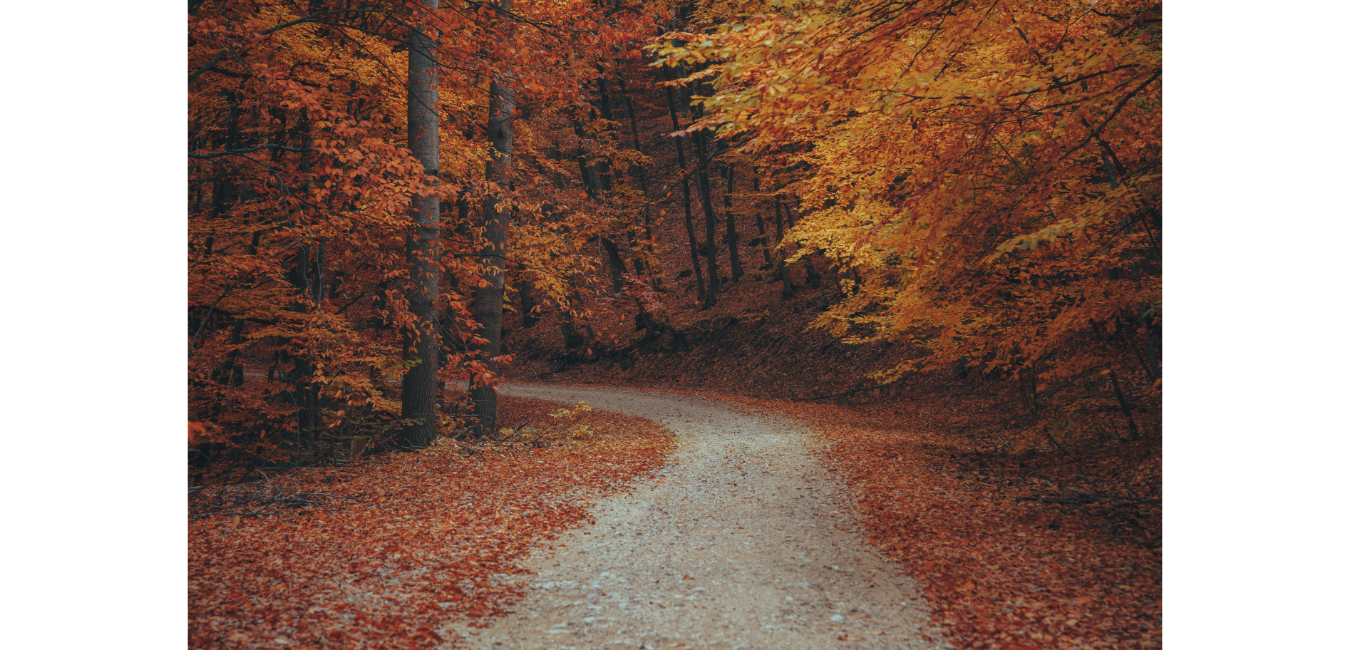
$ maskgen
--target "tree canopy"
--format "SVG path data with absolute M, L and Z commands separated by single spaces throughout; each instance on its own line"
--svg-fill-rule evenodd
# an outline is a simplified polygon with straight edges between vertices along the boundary
M 666 220 L 662 205 L 682 186 L 688 254 L 703 309 L 723 291 L 719 256 L 728 259 L 733 284 L 745 274 L 740 234 L 754 217 L 765 264 L 791 294 L 789 264 L 824 258 L 841 290 L 813 325 L 849 342 L 890 341 L 923 351 L 870 376 L 882 383 L 953 365 L 1026 383 L 1033 396 L 1079 381 L 1109 382 L 1128 417 L 1118 375 L 1142 373 L 1156 397 L 1161 380 L 1161 3 L 1149 1 L 707 1 L 698 3 L 474 2 L 275 2 L 223 0 L 191 3 L 189 34 L 191 419 L 221 426 L 215 436 L 250 454 L 425 428 L 429 435 L 479 424 L 492 435 L 491 385 L 502 372 L 501 313 L 519 311 L 525 327 L 544 309 L 559 309 L 568 354 L 593 355 L 605 345 L 586 302 L 599 298 L 631 305 L 648 335 L 662 332 L 669 281 L 652 231 Z M 434 96 L 435 151 L 414 155 L 414 110 Z M 425 33 L 436 79 L 416 93 L 408 53 Z M 409 376 L 436 383 L 429 412 L 408 406 Z M 462 378 L 474 383 L 476 410 L 459 403 L 449 385 Z M 435 218 L 419 220 L 418 196 L 439 202 Z M 657 149 L 678 155 L 679 165 L 652 156 Z M 669 107 L 665 128 L 647 118 Z M 429 438 L 403 436 L 401 444 L 426 444 Z M 268 381 L 247 381 L 264 366 Z

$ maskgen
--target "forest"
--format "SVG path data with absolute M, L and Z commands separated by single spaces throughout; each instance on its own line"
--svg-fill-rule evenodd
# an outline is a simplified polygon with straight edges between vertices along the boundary
M 1152 0 L 190 0 L 188 18 L 188 646 L 215 647 L 483 647 L 547 597 L 522 577 L 538 574 L 536 554 L 620 538 L 602 505 L 646 500 L 732 537 L 746 525 L 680 509 L 722 493 L 694 490 L 694 475 L 725 483 L 750 517 L 769 517 L 776 501 L 817 489 L 784 480 L 774 454 L 804 454 L 838 485 L 837 506 L 783 500 L 786 527 L 830 529 L 887 558 L 874 579 L 833 564 L 794 583 L 863 599 L 854 609 L 816 615 L 783 614 L 781 635 L 745 638 L 748 647 L 1161 648 L 1162 547 L 1162 3 Z M 539 647 L 691 647 L 726 643 L 711 621 L 703 636 L 561 618 Z M 923 616 L 864 632 L 898 608 L 867 593 L 923 603 Z M 711 591 L 717 559 L 672 572 Z M 708 470 L 692 449 L 724 449 Z

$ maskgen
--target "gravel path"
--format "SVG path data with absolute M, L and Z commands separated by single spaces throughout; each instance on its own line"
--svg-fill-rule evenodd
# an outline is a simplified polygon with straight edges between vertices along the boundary
M 696 398 L 630 390 L 514 384 L 502 387 L 502 394 L 570 403 L 583 400 L 594 407 L 657 420 L 680 436 L 673 462 L 655 479 L 640 484 L 634 492 L 596 503 L 595 525 L 563 534 L 555 551 L 537 553 L 526 565 L 536 573 L 524 599 L 509 616 L 492 619 L 487 629 L 457 628 L 474 648 L 723 648 L 730 649 L 943 648 L 949 645 L 923 637 L 927 612 L 915 582 L 861 543 L 842 483 L 824 469 L 815 453 L 822 443 L 807 434 L 803 425 Z

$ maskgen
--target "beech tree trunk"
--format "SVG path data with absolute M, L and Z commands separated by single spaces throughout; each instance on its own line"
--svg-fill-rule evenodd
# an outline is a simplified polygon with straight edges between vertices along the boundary
M 738 251 L 738 244 L 739 236 L 735 228 L 735 220 L 732 210 L 732 197 L 734 182 L 734 167 L 728 162 L 725 166 L 725 188 L 723 192 L 723 199 L 726 217 L 726 235 L 725 240 L 728 247 L 732 274 L 731 278 L 732 282 L 737 282 L 743 276 L 743 270 Z
M 534 326 L 538 322 L 539 318 L 535 311 L 537 304 L 534 298 L 534 290 L 533 283 L 527 278 L 522 278 L 520 284 L 519 289 L 522 318 L 522 328 L 529 328 Z
M 679 168 L 682 176 L 681 180 L 683 195 L 684 219 L 689 242 L 693 270 L 696 280 L 698 298 L 701 303 L 705 299 L 705 284 L 701 267 L 698 257 L 698 245 L 692 221 L 689 182 L 686 173 L 686 164 L 683 145 L 684 138 L 674 138 L 678 155 Z M 666 89 L 670 113 L 673 125 L 676 131 L 680 130 L 679 110 L 675 96 L 675 91 L 668 85 Z
M 1143 314 L 1145 307 L 1141 305 L 1135 315 L 1134 324 L 1145 332 L 1143 341 L 1147 356 L 1139 355 L 1146 374 L 1152 379 L 1161 378 L 1161 369 L 1152 342 L 1152 338 L 1148 333 L 1144 323 Z M 1101 150 L 1100 154 L 1103 166 L 1107 173 L 1112 189 L 1116 189 L 1119 185 L 1115 164 L 1111 161 L 1116 157 L 1105 141 L 1098 137 L 1097 142 Z M 1140 219 L 1155 251 L 1160 255 L 1160 251 L 1157 241 L 1152 232 L 1148 229 L 1147 220 Z M 1129 267 L 1132 275 L 1136 282 L 1141 281 L 1137 265 L 1131 262 Z M 1124 224 L 1124 229 L 1127 234 L 1132 234 L 1132 227 L 1133 219 L 1127 219 Z M 1132 348 L 1134 346 L 1133 336 L 1128 336 Z M 1132 418 L 1129 425 L 1134 432 L 1134 424 Z M 1135 355 L 1139 354 L 1136 348 Z
M 489 371 L 496 373 L 499 367 L 494 359 L 500 355 L 502 312 L 505 283 L 505 257 L 507 250 L 507 231 L 510 221 L 510 211 L 501 207 L 499 196 L 491 194 L 485 197 L 482 217 L 487 241 L 481 253 L 487 286 L 474 289 L 474 317 L 483 327 L 480 336 L 488 342 L 475 348 Z M 513 169 L 513 114 L 515 107 L 514 90 L 501 72 L 493 77 L 489 92 L 487 135 L 491 150 L 485 178 L 503 189 L 512 187 Z M 479 436 L 492 436 L 497 430 L 497 394 L 494 386 L 478 385 L 471 388 Z M 499 5 L 499 12 L 510 12 L 510 0 L 502 0 Z
M 621 76 L 616 76 L 620 92 L 628 113 L 634 150 L 641 155 L 642 151 L 637 121 L 636 108 L 628 94 L 625 82 Z M 650 211 L 650 205 L 644 205 L 644 226 L 649 253 L 651 248 L 650 244 L 653 239 L 651 228 Z M 640 164 L 635 166 L 639 187 L 645 199 L 648 191 L 645 172 L 645 168 Z
M 403 448 L 422 448 L 428 446 L 436 435 L 439 420 L 437 410 L 439 350 L 439 314 L 434 303 L 439 291 L 440 272 L 438 267 L 440 207 L 438 196 L 414 196 L 410 203 L 412 223 L 407 239 L 407 259 L 410 275 L 406 294 L 415 323 L 414 329 L 404 332 L 404 360 L 415 363 L 404 377 L 402 393 L 402 418 L 417 421 L 400 430 L 397 442 Z M 408 147 L 429 176 L 439 177 L 439 105 L 435 33 L 425 27 L 426 20 L 414 22 L 408 38 Z M 438 9 L 438 0 L 423 0 L 422 10 L 430 13 Z
M 708 276 L 707 290 L 700 308 L 705 310 L 715 306 L 720 281 L 718 277 L 716 237 L 716 215 L 712 206 L 707 169 L 708 145 L 706 135 L 702 130 L 694 134 L 694 152 L 699 190 L 705 218 L 706 252 L 708 268 Z
M 781 197 L 776 195 L 775 199 L 776 217 L 776 228 L 778 247 L 776 255 L 778 269 L 782 283 L 781 298 L 787 299 L 792 297 L 794 288 L 785 261 L 787 251 L 782 246 L 784 230 L 783 225 L 783 209 Z
M 566 309 L 560 309 L 561 321 L 560 320 L 564 344 L 564 358 L 567 365 L 584 356 L 579 351 L 586 347 L 595 338 L 589 325 L 583 322 L 578 326 L 575 315 L 581 310 L 582 300 L 576 287 L 585 280 L 580 273 L 574 273 L 566 279 L 566 287 L 569 303 Z
M 601 237 L 600 240 L 601 245 L 607 255 L 611 278 L 613 293 L 617 295 L 621 293 L 624 287 L 623 275 L 627 273 L 627 269 L 617 246 L 609 237 Z
M 240 115 L 240 103 L 242 99 L 242 93 L 227 91 L 223 94 L 230 107 L 225 144 L 226 150 L 233 150 L 239 148 L 238 120 Z M 234 202 L 234 185 L 232 181 L 225 179 L 214 183 L 213 202 L 211 217 L 213 221 L 222 218 L 229 205 Z M 214 235 L 208 235 L 205 240 L 203 258 L 210 257 L 213 251 Z
M 595 103 L 598 108 L 601 117 L 608 122 L 613 123 L 613 112 L 606 79 L 602 68 L 598 70 L 600 74 L 597 79 L 597 88 L 599 95 Z M 595 167 L 598 183 L 598 189 L 603 193 L 608 193 L 612 191 L 613 187 L 612 181 L 613 177 L 609 160 L 603 158 L 596 161 Z
M 658 262 L 654 249 L 654 239 L 651 227 L 651 206 L 645 203 L 648 198 L 648 189 L 644 165 L 638 164 L 635 168 L 640 190 L 644 199 L 643 216 L 643 238 L 640 247 L 634 247 L 634 272 L 640 274 L 646 273 L 651 281 L 654 289 L 661 290 L 661 281 L 657 266 Z M 621 96 L 628 113 L 634 149 L 638 154 L 642 153 L 635 106 L 628 94 L 625 81 L 622 76 L 616 75 L 616 79 Z
M 756 208 L 755 210 L 757 231 L 761 242 L 760 246 L 763 254 L 765 267 L 768 267 L 772 265 L 767 240 L 767 234 L 762 209 L 760 208 L 758 195 L 760 191 L 760 180 L 757 176 L 753 182 L 753 188 L 756 195 Z
M 286 375 L 291 385 L 296 406 L 297 428 L 295 442 L 300 446 L 307 440 L 313 439 L 318 418 L 310 403 L 312 380 L 312 367 L 307 358 L 303 356 L 294 359 L 294 370 Z M 306 308 L 301 298 L 310 292 L 310 282 L 308 274 L 310 263 L 310 249 L 307 243 L 300 245 L 296 255 L 294 268 L 292 272 L 292 283 L 298 294 L 291 309 L 297 312 L 303 312 Z M 300 128 L 302 147 L 299 169 L 302 173 L 307 175 L 311 168 L 310 148 L 312 135 L 312 124 L 309 118 L 307 109 L 302 109 Z M 280 357 L 282 362 L 292 361 L 291 357 L 283 352 Z
M 818 271 L 814 267 L 812 260 L 812 255 L 808 253 L 802 257 L 801 261 L 804 263 L 807 277 L 807 283 L 814 289 L 819 289 L 821 282 L 821 277 Z M 788 217 L 790 226 L 795 227 L 795 222 L 793 218 L 791 206 L 789 205 L 783 207 Z
M 1119 405 L 1126 418 L 1130 433 L 1128 439 L 1131 441 L 1136 441 L 1140 438 L 1138 428 L 1135 422 L 1127 400 L 1124 395 L 1113 369 L 1109 369 L 1108 372 L 1111 384 Z

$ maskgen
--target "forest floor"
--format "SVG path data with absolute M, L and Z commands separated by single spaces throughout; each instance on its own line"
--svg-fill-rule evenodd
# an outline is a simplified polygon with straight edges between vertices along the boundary
M 916 400 L 900 410 L 891 404 L 851 405 L 729 397 L 737 403 L 798 419 L 827 443 L 826 465 L 848 485 L 868 541 L 916 579 L 948 641 L 962 648 L 1160 648 L 1162 630 L 1161 462 L 1156 438 L 1131 443 L 1085 444 L 1080 440 L 1066 452 L 1033 448 L 1010 452 L 975 432 L 998 412 L 999 397 L 966 396 L 956 399 Z
M 772 283 L 747 280 L 729 289 L 719 307 L 702 313 L 692 304 L 671 310 L 672 330 L 644 343 L 639 332 L 603 332 L 608 346 L 577 360 L 564 358 L 556 312 L 529 329 L 514 321 L 500 423 L 509 429 L 549 421 L 548 413 L 582 398 L 608 409 L 584 414 L 594 436 L 540 447 L 507 444 L 473 447 L 443 442 L 424 452 L 375 456 L 341 468 L 316 468 L 251 477 L 252 483 L 193 493 L 190 529 L 189 644 L 195 648 L 326 647 L 397 648 L 508 642 L 496 647 L 590 647 L 594 639 L 640 639 L 650 648 L 746 639 L 750 647 L 928 647 L 924 632 L 957 648 L 1152 648 L 1161 646 L 1161 430 L 1157 402 L 1136 400 L 1141 439 L 1124 443 L 1117 429 L 1070 429 L 1049 438 L 1025 432 L 1030 413 L 1010 382 L 940 372 L 873 389 L 861 376 L 907 354 L 902 346 L 846 346 L 821 331 L 802 331 L 831 298 L 829 284 L 782 301 Z M 645 388 L 648 404 L 598 402 L 600 388 Z M 706 399 L 684 402 L 698 414 L 679 418 L 656 407 L 674 395 Z M 538 394 L 561 403 L 513 397 L 531 381 L 569 386 Z M 1127 395 L 1141 396 L 1147 389 L 1138 377 L 1121 376 Z M 773 423 L 770 433 L 742 436 L 750 420 Z M 755 544 L 730 559 L 713 556 L 738 541 Z M 675 581 L 652 563 L 687 566 Z M 817 562 L 839 548 L 848 561 Z M 622 313 L 595 322 L 631 323 Z M 741 519 L 727 529 L 722 512 Z M 688 619 L 709 627 L 691 631 Z
M 342 466 L 259 471 L 245 481 L 194 489 L 189 495 L 188 646 L 194 648 L 431 648 L 459 638 L 444 628 L 447 621 L 478 626 L 519 598 L 522 589 L 511 578 L 522 573 L 521 559 L 534 549 L 545 547 L 563 530 L 586 523 L 594 500 L 629 489 L 634 477 L 649 476 L 663 466 L 676 440 L 669 431 L 649 420 L 595 410 L 576 419 L 590 430 L 542 442 L 464 445 L 443 439 L 425 451 L 368 456 Z M 502 424 L 512 427 L 548 421 L 558 404 L 504 396 L 499 407 Z
M 314 468 L 261 476 L 253 483 L 208 488 L 192 494 L 189 534 L 189 646 L 196 648 L 325 647 L 639 647 L 770 647 L 1149 648 L 1161 645 L 1160 502 L 1145 487 L 1153 484 L 1149 443 L 1113 446 L 1074 455 L 986 453 L 942 427 L 929 402 L 916 399 L 903 417 L 886 408 L 773 400 L 681 390 L 657 392 L 509 382 L 503 386 L 502 424 L 516 429 L 582 399 L 602 409 L 583 415 L 589 434 L 541 447 L 508 443 L 473 447 L 445 441 L 422 452 L 371 457 L 342 468 Z M 1144 466 L 1143 475 L 1121 477 L 1119 468 Z

